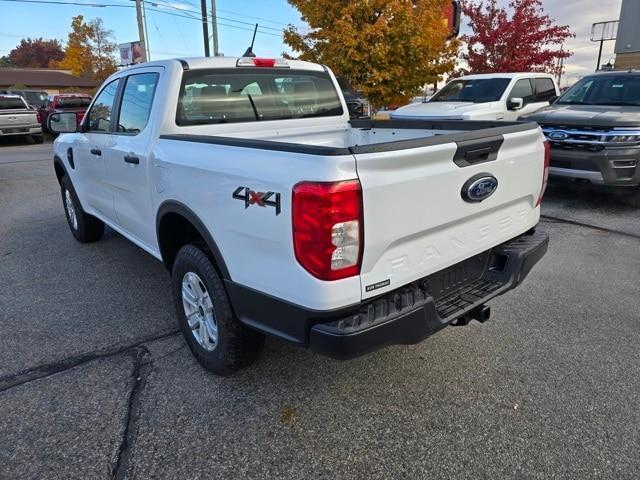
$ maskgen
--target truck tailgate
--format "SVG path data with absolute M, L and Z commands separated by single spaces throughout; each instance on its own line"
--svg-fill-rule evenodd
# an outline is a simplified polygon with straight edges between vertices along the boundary
M 5 130 L 10 130 L 18 128 L 36 125 L 38 124 L 36 112 L 26 112 L 22 109 L 17 111 L 3 111 L 0 115 L 0 129 Z
M 361 271 L 362 298 L 370 298 L 453 265 L 504 242 L 528 230 L 539 222 L 539 209 L 536 205 L 543 181 L 544 152 L 543 137 L 538 128 L 533 128 L 503 135 L 493 135 L 490 130 L 479 131 L 472 135 L 451 135 L 452 141 L 403 149 L 354 149 L 358 175 L 363 189 L 364 221 L 364 252 Z M 473 203 L 463 199 L 463 187 L 472 177 L 483 174 L 492 175 L 499 183 L 493 194 L 482 201 Z

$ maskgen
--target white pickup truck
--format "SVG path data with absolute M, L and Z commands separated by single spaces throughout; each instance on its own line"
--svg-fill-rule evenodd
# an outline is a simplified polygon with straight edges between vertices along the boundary
M 79 242 L 100 240 L 106 224 L 161 261 L 170 272 L 178 320 L 189 347 L 205 368 L 225 375 L 254 361 L 266 334 L 339 358 L 353 357 L 385 345 L 416 343 L 450 324 L 463 325 L 473 318 L 484 322 L 490 314 L 486 301 L 517 286 L 547 250 L 548 235 L 536 230 L 547 177 L 549 150 L 536 123 L 377 121 L 350 119 L 335 76 L 325 66 L 294 60 L 222 57 L 211 59 L 185 59 L 151 62 L 121 70 L 105 81 L 76 132 L 74 114 L 56 113 L 47 121 L 52 131 L 63 133 L 54 144 L 54 165 L 70 230 Z
M 448 83 L 434 95 L 420 103 L 415 103 L 401 107 L 391 113 L 390 119 L 433 119 L 468 120 L 501 120 L 514 121 L 523 115 L 532 113 L 547 106 L 561 94 L 553 75 L 538 73 L 493 73 L 464 76 L 453 80 Z

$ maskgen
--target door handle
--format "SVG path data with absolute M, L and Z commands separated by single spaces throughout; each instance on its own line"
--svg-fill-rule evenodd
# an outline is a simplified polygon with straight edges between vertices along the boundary
M 139 158 L 135 156 L 130 155 L 126 155 L 123 160 L 127 163 L 134 164 L 139 164 L 140 162 Z
M 92 148 L 90 151 L 90 153 L 97 156 L 101 156 L 101 150 L 97 148 Z

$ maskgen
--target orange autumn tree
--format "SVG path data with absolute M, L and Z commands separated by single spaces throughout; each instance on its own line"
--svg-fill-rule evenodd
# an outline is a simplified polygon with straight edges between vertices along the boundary
M 437 77 L 453 70 L 458 46 L 456 40 L 448 41 L 449 33 L 443 13 L 451 0 L 287 0 L 290 4 L 299 10 L 303 20 L 309 25 L 309 31 L 301 34 L 292 24 L 284 31 L 284 41 L 297 54 L 299 59 L 328 65 L 336 74 L 344 76 L 357 89 L 362 90 L 374 106 L 406 103 L 410 98 L 418 93 L 424 84 L 436 81 Z

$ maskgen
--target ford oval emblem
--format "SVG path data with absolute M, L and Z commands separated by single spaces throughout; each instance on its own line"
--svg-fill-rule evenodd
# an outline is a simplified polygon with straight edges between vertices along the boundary
M 493 175 L 486 173 L 482 173 L 471 178 L 463 185 L 461 195 L 464 200 L 471 203 L 481 202 L 491 196 L 496 190 L 498 186 L 498 180 Z
M 549 139 L 559 141 L 565 140 L 569 138 L 569 134 L 565 132 L 561 131 L 552 131 L 547 135 Z

